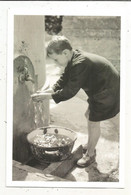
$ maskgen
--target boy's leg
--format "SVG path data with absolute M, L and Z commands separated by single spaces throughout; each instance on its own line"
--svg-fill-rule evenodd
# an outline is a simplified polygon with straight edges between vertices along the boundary
M 87 148 L 87 152 L 89 156 L 93 156 L 94 155 L 94 151 L 100 136 L 100 122 L 96 122 L 90 121 L 88 119 L 89 118 L 87 114 L 86 118 L 87 116 L 88 127 L 88 139 Z M 119 112 L 115 117 L 108 119 L 109 121 L 113 123 L 116 129 L 119 130 Z
M 93 156 L 94 154 L 95 148 L 100 137 L 100 122 L 98 122 L 88 121 L 88 141 L 87 146 L 87 150 L 86 154 L 87 152 L 89 156 Z
M 89 111 L 87 111 L 86 114 L 85 113 L 87 119 L 88 124 L 87 127 L 88 125 L 88 143 L 86 145 L 88 146 L 86 147 L 87 151 L 86 152 L 80 160 L 78 160 L 77 165 L 84 167 L 82 166 L 89 166 L 94 160 L 95 162 L 95 148 L 100 137 L 100 122 L 96 122 L 90 121 L 88 120 L 89 118 Z
M 88 109 L 85 114 L 85 116 L 87 119 L 88 136 L 88 140 L 87 144 L 84 145 L 84 149 L 87 150 L 89 155 L 92 156 L 94 153 L 95 147 L 99 139 L 100 135 L 100 122 L 97 122 L 89 121 L 89 109 Z

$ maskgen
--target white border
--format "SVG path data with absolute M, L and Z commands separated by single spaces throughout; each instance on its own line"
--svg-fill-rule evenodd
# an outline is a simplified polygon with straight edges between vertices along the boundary
M 106 3 L 102 3 L 98 4 L 98 2 L 58 2 L 46 2 L 42 8 L 28 9 L 9 9 L 8 24 L 8 55 L 7 78 L 7 142 L 6 171 L 6 185 L 13 187 L 54 187 L 85 188 L 124 188 L 124 184 L 125 178 L 124 173 L 124 157 L 125 147 L 124 149 L 125 143 L 125 134 L 123 130 L 125 127 L 125 87 L 125 68 L 124 70 L 126 59 L 125 61 L 126 55 L 125 56 L 126 46 L 126 42 L 125 37 L 126 39 L 127 21 L 129 16 L 127 10 L 125 10 L 123 6 L 121 7 L 119 3 L 115 2 L 111 4 Z M 14 42 L 13 33 L 14 32 L 13 25 L 13 19 L 14 15 L 55 15 L 90 16 L 121 16 L 121 56 L 121 66 L 120 64 L 121 70 L 121 104 L 120 127 L 120 181 L 118 182 L 60 182 L 37 182 L 33 181 L 29 182 L 30 181 L 12 181 L 12 126 L 13 122 L 12 118 L 13 116 L 12 112 L 13 104 L 13 46 Z M 103 6 L 100 5 L 105 5 Z

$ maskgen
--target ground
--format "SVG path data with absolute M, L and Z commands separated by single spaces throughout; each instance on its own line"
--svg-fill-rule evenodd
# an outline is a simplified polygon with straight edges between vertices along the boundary
M 75 167 L 70 174 L 68 174 L 65 178 L 74 181 L 84 181 L 115 182 L 119 181 L 119 127 L 114 124 L 112 120 L 106 120 L 101 122 L 101 136 L 98 143 L 96 148 L 97 152 L 96 163 L 87 168 L 81 168 Z M 87 101 L 87 97 L 81 89 L 76 96 L 67 101 L 57 104 L 52 100 L 50 102 L 50 124 L 55 125 L 57 125 L 70 128 L 79 133 L 81 133 L 85 134 L 85 138 L 83 139 L 82 144 L 87 141 L 88 137 L 87 124 L 86 118 L 85 118 L 84 114 L 88 106 Z M 47 62 L 47 79 L 49 80 L 51 87 L 59 77 L 59 71 L 55 65 L 50 63 L 48 64 Z

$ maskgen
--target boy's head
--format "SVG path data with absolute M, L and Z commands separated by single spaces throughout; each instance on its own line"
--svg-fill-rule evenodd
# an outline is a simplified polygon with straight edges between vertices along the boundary
M 60 65 L 65 66 L 66 66 L 69 61 L 71 60 L 72 54 L 72 47 L 69 41 L 66 37 L 62 36 L 54 36 L 51 41 L 49 41 L 46 48 L 47 52 L 47 56 L 49 56 L 51 58 Z

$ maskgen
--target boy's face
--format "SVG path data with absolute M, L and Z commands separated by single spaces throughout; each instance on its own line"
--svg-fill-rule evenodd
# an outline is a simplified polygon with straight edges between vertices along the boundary
M 63 66 L 61 67 L 66 67 L 68 63 L 69 59 L 68 61 L 68 57 L 65 52 L 60 53 L 62 54 L 58 54 L 54 53 L 49 55 L 49 57 L 55 61 L 60 67 Z

